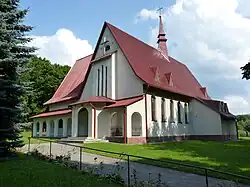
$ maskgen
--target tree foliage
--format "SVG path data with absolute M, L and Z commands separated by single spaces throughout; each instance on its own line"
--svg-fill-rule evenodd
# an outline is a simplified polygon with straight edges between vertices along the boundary
M 238 130 L 244 131 L 246 133 L 247 137 L 250 132 L 250 114 L 245 114 L 247 115 L 238 115 L 238 124 L 237 122 L 238 126 Z
M 14 148 L 22 146 L 22 141 L 20 141 L 19 131 L 15 128 L 15 124 L 19 122 L 20 118 L 21 111 L 20 106 L 20 97 L 25 89 L 21 85 L 19 77 L 24 65 L 28 62 L 28 59 L 32 56 L 32 52 L 34 52 L 36 48 L 28 47 L 27 45 L 31 39 L 26 36 L 26 32 L 27 33 L 32 30 L 32 26 L 27 26 L 23 24 L 23 20 L 25 17 L 28 11 L 27 9 L 21 10 L 19 6 L 19 0 L 0 0 L 0 157 L 5 156 Z
M 249 61 L 246 65 L 240 68 L 242 71 L 242 79 L 244 79 L 249 80 L 250 78 L 250 63 Z
M 51 98 L 58 87 L 66 75 L 70 68 L 69 66 L 63 65 L 53 64 L 49 61 L 44 58 L 37 57 L 33 57 L 26 66 L 26 70 L 22 73 L 21 77 L 21 81 L 25 84 L 27 88 L 27 92 L 21 97 L 22 102 L 23 116 L 23 122 L 29 122 L 29 117 L 38 113 L 43 112 L 47 109 L 43 104 Z

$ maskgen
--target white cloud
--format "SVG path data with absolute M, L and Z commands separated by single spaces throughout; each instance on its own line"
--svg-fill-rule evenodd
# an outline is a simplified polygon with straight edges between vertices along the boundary
M 224 99 L 228 104 L 230 107 L 230 109 L 235 111 L 237 115 L 238 114 L 244 114 L 249 113 L 249 102 L 242 97 L 240 96 L 226 96 Z
M 140 20 L 153 20 L 158 18 L 159 14 L 158 15 L 157 10 L 152 10 L 142 9 L 137 15 L 137 17 L 135 21 L 136 23 Z
M 246 7 L 250 6 L 250 0 L 177 0 L 175 4 L 168 8 L 163 15 L 165 24 L 165 29 L 168 40 L 169 54 L 187 65 L 203 85 L 208 87 L 208 91 L 212 97 L 219 99 L 224 99 L 229 102 L 229 107 L 233 113 L 250 113 L 250 103 L 246 102 L 250 99 L 250 81 L 241 80 L 241 72 L 240 67 L 246 64 L 250 58 L 250 50 L 249 46 L 250 40 L 250 11 Z M 136 19 L 142 21 L 154 19 L 157 24 L 152 30 L 152 36 L 149 43 L 155 46 L 158 29 L 158 18 L 155 14 L 155 10 L 151 10 L 143 9 L 138 15 Z
M 89 44 L 87 40 L 83 40 L 79 38 L 76 37 L 73 32 L 67 29 L 63 28 L 60 28 L 54 35 L 50 36 L 32 36 L 33 40 L 30 45 L 40 48 L 36 52 L 38 56 L 47 58 L 48 59 L 53 63 L 72 66 L 74 64 L 75 60 L 90 54 L 93 52 L 93 47 Z

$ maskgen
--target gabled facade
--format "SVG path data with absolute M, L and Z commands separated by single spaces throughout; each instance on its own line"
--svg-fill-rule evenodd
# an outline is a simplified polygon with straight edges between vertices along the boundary
M 208 94 L 206 88 L 202 87 L 186 66 L 168 55 L 167 41 L 160 16 L 160 22 L 158 40 L 158 49 L 152 47 L 139 40 L 110 24 L 105 22 L 93 54 L 78 60 L 76 62 L 69 72 L 52 98 L 44 104 L 49 105 L 50 111 L 46 113 L 34 115 L 33 136 L 72 137 L 85 137 L 89 139 L 106 139 L 110 141 L 129 143 L 143 143 L 157 141 L 188 139 L 219 140 L 237 140 L 237 133 L 235 116 L 230 113 L 227 106 L 224 102 L 212 100 Z

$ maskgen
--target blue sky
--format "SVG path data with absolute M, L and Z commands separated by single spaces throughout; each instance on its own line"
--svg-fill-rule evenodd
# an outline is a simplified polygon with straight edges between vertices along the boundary
M 150 26 L 155 27 L 155 22 L 150 22 L 138 24 L 133 23 L 137 14 L 142 8 L 155 9 L 161 6 L 166 8 L 175 2 L 172 0 L 162 0 L 152 1 L 154 0 L 147 1 L 143 0 L 129 1 L 123 1 L 111 0 L 107 1 L 75 0 L 71 1 L 67 0 L 21 0 L 22 7 L 30 7 L 30 11 L 25 22 L 35 27 L 31 34 L 36 35 L 52 35 L 60 28 L 66 28 L 72 31 L 77 36 L 81 38 L 85 38 L 89 40 L 90 44 L 95 45 L 95 43 L 99 34 L 104 21 L 107 21 L 144 40 L 149 40 L 150 32 Z
M 226 101 L 229 105 L 230 110 L 235 113 L 250 113 L 250 81 L 242 80 L 240 67 L 246 64 L 250 58 L 250 50 L 249 46 L 250 40 L 250 0 L 133 0 L 111 0 L 107 1 L 79 0 L 21 0 L 21 4 L 22 8 L 31 8 L 25 22 L 35 27 L 34 30 L 30 33 L 33 38 L 31 45 L 39 48 L 37 55 L 48 59 L 53 63 L 66 64 L 72 66 L 76 59 L 83 57 L 93 52 L 95 45 L 105 20 L 125 31 L 151 45 L 155 45 L 157 38 L 159 19 L 156 9 L 163 6 L 165 11 L 162 15 L 165 29 L 168 39 L 167 43 L 169 51 L 169 55 L 184 63 L 191 71 L 203 86 L 207 88 L 208 93 L 212 98 Z

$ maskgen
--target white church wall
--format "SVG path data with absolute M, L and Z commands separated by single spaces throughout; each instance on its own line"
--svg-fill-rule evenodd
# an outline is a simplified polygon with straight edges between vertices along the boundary
M 111 90 L 111 86 L 112 82 L 111 83 L 112 78 L 111 71 L 111 58 L 109 58 L 107 59 L 101 60 L 93 64 L 92 65 L 87 81 L 82 94 L 81 96 L 81 100 L 85 100 L 89 98 L 89 97 L 98 96 L 98 70 L 100 71 L 99 84 L 99 96 L 105 96 L 109 98 L 113 97 L 112 96 Z M 102 70 L 103 69 L 104 74 L 102 77 Z M 107 77 L 106 75 L 106 66 L 107 68 Z M 105 95 L 106 93 L 106 88 L 107 88 L 107 95 Z M 105 79 L 107 78 L 107 82 Z M 106 83 L 107 83 L 107 87 L 106 87 Z M 103 82 L 102 80 L 103 77 Z M 103 90 L 102 88 L 103 86 Z
M 97 88 L 98 82 L 98 69 L 101 70 L 104 66 L 104 80 L 102 83 L 102 74 L 100 73 L 99 86 L 100 90 L 103 82 L 103 93 L 99 94 L 113 99 L 119 99 L 123 98 L 136 96 L 142 94 L 143 94 L 143 86 L 142 82 L 135 74 L 129 64 L 123 53 L 108 28 L 106 28 L 104 32 L 102 37 L 101 42 L 108 41 L 107 45 L 110 45 L 110 50 L 104 53 L 104 45 L 100 44 L 97 48 L 97 52 L 94 60 L 99 59 L 99 60 L 93 63 L 90 71 L 89 76 L 82 94 L 81 99 L 86 99 L 92 96 L 98 96 Z M 100 59 L 105 54 L 112 54 L 111 56 L 104 59 Z M 107 68 L 107 96 L 105 91 L 106 85 L 106 66 Z
M 97 47 L 97 51 L 94 59 L 92 60 L 95 60 L 100 59 L 97 61 L 93 63 L 92 63 L 90 72 L 85 86 L 83 90 L 83 92 L 81 96 L 81 100 L 85 100 L 89 98 L 89 97 L 98 96 L 98 90 L 97 92 L 98 84 L 98 69 L 100 70 L 99 85 L 99 96 L 103 95 L 104 96 L 106 97 L 115 99 L 115 89 L 111 89 L 116 86 L 115 85 L 112 81 L 115 76 L 113 68 L 116 58 L 116 52 L 118 48 L 118 47 L 117 43 L 112 35 L 110 29 L 106 28 L 101 39 L 100 45 L 98 46 Z M 104 45 L 104 41 L 109 42 L 105 44 L 110 46 L 110 50 L 109 50 L 105 52 Z M 111 56 L 104 59 L 101 59 L 104 55 L 108 55 L 106 54 L 112 54 Z M 102 80 L 102 65 L 104 69 L 103 72 L 104 70 L 103 82 Z M 107 96 L 105 90 L 106 86 L 106 76 L 107 78 Z M 103 83 L 103 92 L 101 92 L 101 91 L 102 83 Z M 107 68 L 107 77 L 106 74 L 106 66 Z
M 103 33 L 103 36 L 102 36 L 100 44 L 102 44 L 96 47 L 98 47 L 94 61 L 96 59 L 102 58 L 101 57 L 106 54 L 115 52 L 118 48 L 119 48 L 117 43 L 108 27 L 106 27 Z M 106 42 L 104 41 L 108 42 L 107 41 L 109 42 L 106 44 L 110 46 L 110 50 L 109 50 L 105 52 L 104 47 L 104 45 L 102 43 Z
M 53 111 L 57 110 L 68 109 L 68 105 L 72 102 L 70 101 L 65 101 L 67 102 L 63 102 L 52 104 L 49 105 L 49 111 Z
M 194 129 L 193 135 L 222 135 L 222 130 L 220 114 L 198 101 L 193 99 L 190 103 L 190 107 L 189 108 L 191 117 L 190 119 L 193 126 L 193 131 Z
M 172 136 L 182 136 L 189 135 L 192 128 L 190 127 L 191 125 L 190 123 L 186 124 L 185 125 L 184 108 L 184 102 L 181 102 L 182 109 L 181 112 L 181 119 L 182 123 L 178 123 L 177 118 L 178 120 L 178 108 L 177 106 L 179 101 L 173 100 L 174 106 L 174 122 L 170 122 L 170 99 L 166 98 L 165 99 L 165 109 L 166 121 L 162 123 L 161 110 L 161 103 L 162 97 L 160 97 L 156 96 L 156 121 L 152 121 L 152 116 L 151 99 L 151 95 L 147 94 L 147 111 L 148 131 L 148 136 L 151 137 Z
M 103 109 L 96 110 L 96 114 L 97 120 L 96 118 L 97 130 L 97 138 L 111 137 L 111 121 L 112 115 L 114 115 L 116 113 L 123 118 L 124 114 L 124 108 L 112 108 L 114 109 L 110 109 L 102 110 Z M 122 131 L 123 129 L 123 124 L 122 125 Z M 121 121 L 123 122 L 123 120 Z M 116 125 L 115 123 L 114 125 Z
M 221 119 L 222 123 L 222 133 L 223 135 L 227 135 L 234 136 L 235 138 L 236 141 L 237 130 L 236 127 L 236 121 L 234 120 L 225 120 Z
M 55 116 L 51 116 L 39 118 L 35 118 L 33 121 L 33 135 L 35 136 L 39 136 L 56 137 L 60 137 L 64 136 L 63 132 L 63 128 L 67 128 L 68 123 L 68 119 L 72 119 L 72 115 L 71 114 L 67 114 L 65 115 Z M 42 134 L 41 132 L 43 124 L 46 124 L 46 132 Z M 61 118 L 63 121 L 63 126 L 61 127 L 58 126 L 58 123 Z M 39 131 L 36 130 L 37 126 L 37 123 L 39 123 Z M 51 124 L 53 123 L 54 125 L 54 129 L 51 129 Z M 57 133 L 53 133 L 55 132 L 55 128 L 57 129 Z
M 117 99 L 125 98 L 127 97 L 131 97 L 143 94 L 143 83 L 135 74 L 128 62 L 123 53 L 119 48 L 117 52 L 116 72 L 116 79 L 117 95 Z
M 146 124 L 145 107 L 145 98 L 143 98 L 143 99 L 139 101 L 128 106 L 127 107 L 127 136 L 128 138 L 132 137 L 132 115 L 136 112 L 138 112 L 139 113 L 141 117 L 142 137 L 146 137 Z

